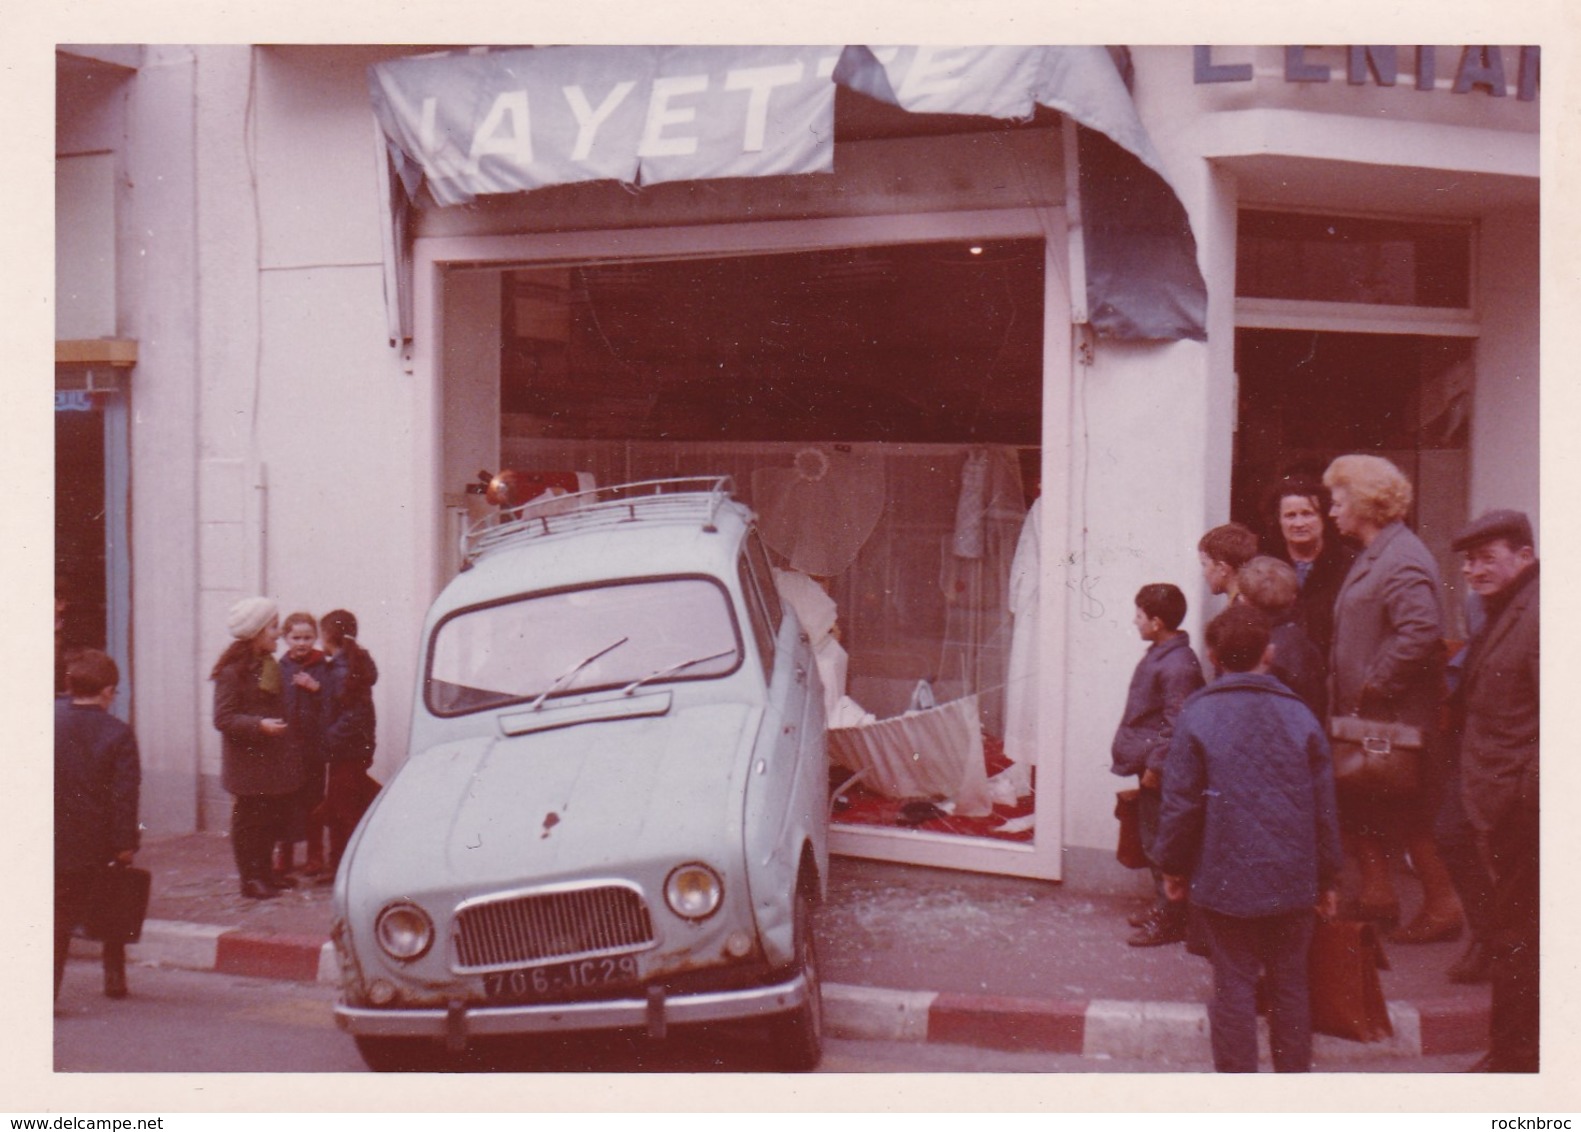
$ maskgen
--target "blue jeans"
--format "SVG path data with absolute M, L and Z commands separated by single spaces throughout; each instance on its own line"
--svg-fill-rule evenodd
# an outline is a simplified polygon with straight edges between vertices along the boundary
M 1315 916 L 1309 907 L 1293 912 L 1263 917 L 1239 918 L 1204 909 L 1200 912 L 1209 934 L 1213 972 L 1213 997 L 1209 1006 L 1210 1036 L 1215 1068 L 1219 1072 L 1257 1072 L 1258 1064 L 1256 988 L 1259 974 L 1266 972 L 1272 1057 L 1275 1072 L 1310 1072 L 1312 1041 L 1309 992 L 1309 954 Z

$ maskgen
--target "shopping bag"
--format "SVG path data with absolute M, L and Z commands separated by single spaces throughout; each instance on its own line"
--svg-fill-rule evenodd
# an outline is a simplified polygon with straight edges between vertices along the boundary
M 1365 719 L 1359 716 L 1335 716 L 1329 722 L 1336 788 L 1343 792 L 1390 796 L 1406 795 L 1417 791 L 1420 779 L 1419 763 L 1423 738 L 1420 728 L 1400 723 Z
M 1149 865 L 1141 834 L 1139 801 L 1140 791 L 1134 788 L 1118 792 L 1114 814 L 1120 824 L 1116 855 L 1118 862 L 1127 868 L 1140 869 Z
M 101 870 L 95 882 L 92 902 L 83 927 L 90 938 L 106 943 L 134 943 L 139 940 L 147 909 L 151 886 L 151 875 L 148 870 L 130 866 L 110 865 Z
M 1388 961 L 1374 925 L 1365 921 L 1317 920 L 1310 950 L 1309 984 L 1312 1031 L 1361 1042 L 1377 1041 L 1394 1035 L 1378 972 L 1389 967 Z

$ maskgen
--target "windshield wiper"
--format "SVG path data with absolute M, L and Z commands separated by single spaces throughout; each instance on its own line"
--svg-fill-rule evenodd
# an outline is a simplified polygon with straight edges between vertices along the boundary
M 535 712 L 540 710 L 545 700 L 563 688 L 584 669 L 595 661 L 629 641 L 628 636 L 620 639 L 581 660 L 567 670 L 544 692 L 531 703 L 529 710 Z
M 639 687 L 648 682 L 699 664 L 733 655 L 736 650 L 732 648 L 710 655 L 691 659 L 667 666 L 649 674 L 629 684 L 622 689 L 622 695 L 629 696 Z

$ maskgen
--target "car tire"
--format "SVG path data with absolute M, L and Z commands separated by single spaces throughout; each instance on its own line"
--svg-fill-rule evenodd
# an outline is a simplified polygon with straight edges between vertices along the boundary
M 368 1068 L 375 1072 L 436 1072 L 446 1069 L 446 1059 L 443 1045 L 437 1041 L 421 1038 L 386 1037 L 359 1035 L 353 1037 L 358 1051 Z
M 783 1070 L 791 1072 L 807 1072 L 817 1068 L 822 1056 L 823 1020 L 821 986 L 813 921 L 813 896 L 803 889 L 795 896 L 793 947 L 795 955 L 792 969 L 806 978 L 808 993 L 806 1001 L 796 1009 L 776 1018 L 770 1036 L 776 1061 Z

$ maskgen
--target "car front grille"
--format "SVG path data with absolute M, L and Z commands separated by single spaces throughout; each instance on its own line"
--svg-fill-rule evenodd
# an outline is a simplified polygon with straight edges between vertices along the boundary
M 651 916 L 641 893 L 630 887 L 612 885 L 599 887 L 526 895 L 471 904 L 458 911 L 456 922 L 458 969 L 473 970 L 536 964 L 640 950 L 654 944 Z

